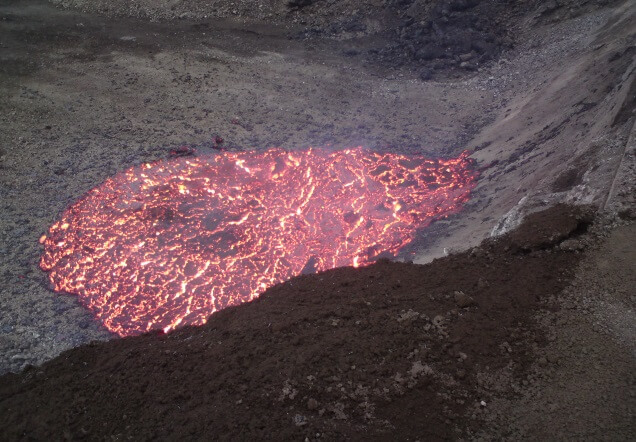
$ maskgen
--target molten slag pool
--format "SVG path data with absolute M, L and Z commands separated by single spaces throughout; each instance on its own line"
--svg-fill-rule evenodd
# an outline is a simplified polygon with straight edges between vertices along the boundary
M 124 337 L 156 329 L 167 331 L 184 324 L 203 324 L 214 311 L 252 300 L 269 287 L 300 273 L 319 271 L 340 266 L 370 264 L 381 252 L 393 254 L 414 238 L 415 230 L 427 226 L 432 220 L 459 211 L 476 182 L 466 153 L 455 159 L 430 160 L 423 157 L 374 152 L 361 148 L 336 151 L 308 150 L 291 152 L 280 149 L 253 152 L 225 153 L 214 156 L 174 159 L 136 166 L 109 179 L 68 208 L 40 241 L 45 245 L 40 267 L 48 272 L 55 291 L 76 294 L 108 329 Z

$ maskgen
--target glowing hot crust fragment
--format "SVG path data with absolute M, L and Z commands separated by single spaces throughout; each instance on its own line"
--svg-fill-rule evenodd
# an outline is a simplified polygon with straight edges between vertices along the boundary
M 216 156 L 174 159 L 135 167 L 113 177 L 93 189 L 65 211 L 41 241 L 45 248 L 40 265 L 47 272 L 56 291 L 76 294 L 108 329 L 122 336 L 139 334 L 156 328 L 167 331 L 184 324 L 203 324 L 212 312 L 253 299 L 265 289 L 302 272 L 324 270 L 340 266 L 368 264 L 382 252 L 394 253 L 412 239 L 417 229 L 427 226 L 433 219 L 458 211 L 476 183 L 466 154 L 450 160 L 429 160 L 424 157 L 379 153 L 357 148 L 339 151 L 309 150 L 289 152 L 281 149 L 253 152 L 226 153 Z

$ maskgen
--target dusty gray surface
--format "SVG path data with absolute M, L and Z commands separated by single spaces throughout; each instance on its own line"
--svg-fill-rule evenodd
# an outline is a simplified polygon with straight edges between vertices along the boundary
M 107 339 L 109 335 L 70 297 L 49 292 L 46 276 L 36 267 L 41 249 L 37 241 L 65 206 L 112 174 L 140 162 L 166 157 L 171 146 L 208 143 L 218 133 L 230 147 L 261 148 L 276 145 L 291 149 L 328 144 L 339 146 L 356 145 L 451 156 L 470 148 L 484 171 L 473 200 L 461 215 L 433 226 L 406 253 L 419 262 L 476 244 L 496 227 L 506 228 L 501 218 L 513 208 L 507 220 L 514 225 L 515 215 L 559 200 L 603 204 L 626 146 L 634 118 L 627 104 L 634 75 L 634 12 L 628 1 L 611 9 L 593 8 L 566 19 L 550 20 L 529 15 L 516 30 L 520 44 L 496 62 L 456 81 L 422 81 L 417 71 L 381 68 L 358 57 L 343 56 L 339 40 L 289 40 L 285 34 L 295 26 L 244 25 L 226 21 L 150 23 L 130 18 L 111 18 L 55 9 L 41 1 L 1 3 L 0 145 L 2 186 L 0 224 L 2 266 L 0 308 L 0 373 L 48 360 L 65 349 L 96 339 Z

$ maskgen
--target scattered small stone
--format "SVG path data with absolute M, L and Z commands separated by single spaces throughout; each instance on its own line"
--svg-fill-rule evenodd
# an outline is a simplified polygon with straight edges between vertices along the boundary
M 473 298 L 467 295 L 461 291 L 457 291 L 455 292 L 454 293 L 454 299 L 458 307 L 462 308 L 466 308 L 475 305 L 475 302 Z
M 406 381 L 399 372 L 393 377 L 393 378 L 397 384 L 401 385 L 405 383 Z
M 174 157 L 191 156 L 196 154 L 196 150 L 189 146 L 183 145 L 176 148 L 170 150 L 169 154 Z
M 420 78 L 424 81 L 432 79 L 433 75 L 433 71 L 429 68 L 425 68 L 420 71 Z
M 405 321 L 417 319 L 420 315 L 419 312 L 414 311 L 410 308 L 407 312 L 403 312 L 398 316 L 397 321 L 401 323 Z
M 410 374 L 412 378 L 416 378 L 422 374 L 430 375 L 433 372 L 431 368 L 427 365 L 422 364 L 422 362 L 418 360 L 413 363 L 412 367 L 409 371 L 409 375 Z
M 477 285 L 477 288 L 480 290 L 486 289 L 486 288 L 490 287 L 490 285 L 487 280 L 483 279 L 484 278 L 479 278 Z
M 293 419 L 295 425 L 298 426 L 303 426 L 307 424 L 307 421 L 305 417 L 299 414 L 296 414 Z
M 318 405 L 318 403 L 316 399 L 312 398 L 310 398 L 307 403 L 307 407 L 309 410 L 313 410 L 317 409 Z

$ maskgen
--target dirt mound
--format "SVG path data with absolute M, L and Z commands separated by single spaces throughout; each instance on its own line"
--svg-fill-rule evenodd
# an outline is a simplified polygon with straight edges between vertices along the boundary
M 572 238 L 586 232 L 588 227 L 592 221 L 594 216 L 594 209 L 590 207 L 582 207 L 578 211 L 568 213 L 565 205 L 557 205 L 553 211 L 543 211 L 530 214 L 524 219 L 524 224 L 525 228 L 519 229 L 510 233 L 510 241 L 513 246 L 526 251 L 537 249 L 553 247 L 568 238 Z
M 51 0 L 55 5 L 108 14 L 142 17 L 154 20 L 179 19 L 191 19 L 205 22 L 213 18 L 233 18 L 241 21 L 266 23 L 286 27 L 293 38 L 308 39 L 317 37 L 343 40 L 342 51 L 347 56 L 363 55 L 372 62 L 392 67 L 410 66 L 418 69 L 423 79 L 458 76 L 450 73 L 475 71 L 514 45 L 519 23 L 524 19 L 540 23 L 553 22 L 577 16 L 587 11 L 618 2 L 614 0 L 591 0 L 580 2 L 565 0 L 551 2 L 507 0 L 392 0 L 365 2 L 353 0 L 338 1 L 302 0 L 280 0 L 269 2 L 215 0 L 203 2 L 199 0 L 170 1 L 140 0 Z
M 383 38 L 372 40 L 360 48 L 344 47 L 346 55 L 366 54 L 373 61 L 396 67 L 408 65 L 420 68 L 422 77 L 429 80 L 436 71 L 459 68 L 464 71 L 476 70 L 480 65 L 492 59 L 513 44 L 512 31 L 521 11 L 526 12 L 529 6 L 524 2 L 476 1 L 436 1 L 390 0 L 377 7 L 371 6 L 350 12 L 344 10 L 337 20 L 324 21 L 323 15 L 310 11 L 304 15 L 311 25 L 300 34 L 304 36 L 320 35 L 348 39 L 376 34 Z
M 534 3 L 496 0 L 392 0 L 371 2 L 347 1 L 280 0 L 272 2 L 256 2 L 249 0 L 234 2 L 222 1 L 202 2 L 198 0 L 172 1 L 124 0 L 51 0 L 56 5 L 112 15 L 136 16 L 156 20 L 180 18 L 206 22 L 213 18 L 233 18 L 241 21 L 273 24 L 287 28 L 292 38 L 301 39 L 326 38 L 343 40 L 342 52 L 350 56 L 362 55 L 374 62 L 393 67 L 412 65 L 422 68 L 422 77 L 429 78 L 437 71 L 458 68 L 464 71 L 476 70 L 482 64 L 494 58 L 503 50 L 513 45 L 513 28 L 523 13 L 537 8 Z
M 541 300 L 565 288 L 581 255 L 557 245 L 579 231 L 578 226 L 590 222 L 586 209 L 558 206 L 533 216 L 513 233 L 484 243 L 471 251 L 441 259 L 424 266 L 384 261 L 361 269 L 345 268 L 299 277 L 270 289 L 254 302 L 215 313 L 204 327 L 186 327 L 171 334 L 152 334 L 84 346 L 66 352 L 42 366 L 0 378 L 1 438 L 86 438 L 105 437 L 145 439 L 173 437 L 235 439 L 316 439 L 423 438 L 430 440 L 454 438 L 480 425 L 479 415 L 490 399 L 479 387 L 485 377 L 504 366 L 513 376 L 522 375 L 532 361 L 532 346 L 545 343 L 533 319 Z M 551 241 L 527 242 L 537 232 L 546 232 Z M 510 247 L 517 239 L 523 239 L 524 248 Z

